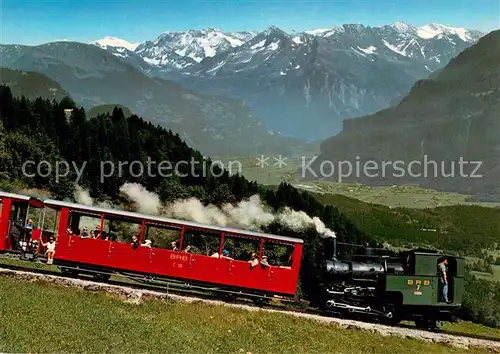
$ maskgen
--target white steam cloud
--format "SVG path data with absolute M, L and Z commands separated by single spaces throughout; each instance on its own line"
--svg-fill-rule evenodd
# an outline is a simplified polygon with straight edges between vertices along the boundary
M 324 223 L 317 217 L 311 217 L 302 211 L 297 211 L 287 208 L 276 214 L 261 201 L 259 196 L 255 195 L 234 205 L 227 203 L 220 208 L 213 205 L 203 205 L 200 200 L 193 198 L 178 200 L 168 205 L 162 205 L 158 195 L 149 191 L 141 185 L 136 183 L 126 183 L 120 187 L 120 191 L 128 200 L 134 204 L 136 211 L 148 214 L 160 215 L 173 218 L 186 220 L 204 224 L 232 227 L 258 231 L 275 221 L 295 231 L 301 231 L 313 226 L 322 237 L 336 237 L 335 233 L 326 227 Z M 89 205 L 95 204 L 88 192 L 77 186 L 74 195 L 78 203 Z
M 284 211 L 277 215 L 277 221 L 281 224 L 286 226 L 296 231 L 303 230 L 313 225 L 318 233 L 327 237 L 336 237 L 335 233 L 331 230 L 327 228 L 323 222 L 317 217 L 311 217 L 302 211 L 296 211 L 286 207 Z
M 88 191 L 78 185 L 75 185 L 75 189 L 73 193 L 73 195 L 77 203 L 80 204 L 91 206 L 96 206 L 104 208 L 115 209 L 120 209 L 123 207 L 119 206 L 116 206 L 110 203 L 105 201 L 101 201 L 96 203 L 91 197 Z
M 135 183 L 124 183 L 120 188 L 120 192 L 126 195 L 128 199 L 135 203 L 137 211 L 142 213 L 151 214 L 158 214 L 161 208 L 161 204 L 159 196 L 152 192 L 149 192 L 146 188 L 139 184 Z
M 95 203 L 94 202 L 89 193 L 89 192 L 78 185 L 75 186 L 74 196 L 77 203 L 86 205 L 91 206 Z
M 75 189 L 73 193 L 75 199 L 77 203 L 82 204 L 89 206 L 97 206 L 105 208 L 113 208 L 112 204 L 105 202 L 98 202 L 97 205 L 90 195 L 88 191 L 78 185 L 75 185 Z M 96 226 L 100 226 L 100 221 L 95 218 L 85 216 L 81 216 L 79 224 L 80 229 L 80 233 L 84 227 L 87 227 L 89 231 L 95 230 Z

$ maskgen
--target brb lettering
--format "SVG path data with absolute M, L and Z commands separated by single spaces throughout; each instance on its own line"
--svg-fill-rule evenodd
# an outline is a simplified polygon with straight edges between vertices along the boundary
M 170 257 L 171 260 L 177 261 L 178 262 L 173 262 L 173 268 L 177 268 L 182 269 L 186 264 L 189 258 L 187 255 L 171 254 Z

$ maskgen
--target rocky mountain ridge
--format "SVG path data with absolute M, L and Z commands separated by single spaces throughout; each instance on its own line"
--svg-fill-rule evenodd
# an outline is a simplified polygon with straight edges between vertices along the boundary
M 482 200 L 500 200 L 500 29 L 481 38 L 478 43 L 463 51 L 431 79 L 418 81 L 407 96 L 397 105 L 368 116 L 346 120 L 342 132 L 322 142 L 320 157 L 305 169 L 301 170 L 309 178 L 339 179 L 338 170 L 331 175 L 328 167 L 332 164 L 336 166 L 343 160 L 353 168 L 349 176 L 342 176 L 342 181 L 371 184 L 391 184 L 418 183 L 425 187 L 471 194 Z M 367 164 L 375 166 L 367 172 L 362 167 Z M 356 175 L 356 164 L 360 166 Z
M 245 101 L 271 130 L 280 132 L 285 135 L 310 140 L 324 138 L 340 131 L 343 119 L 366 115 L 388 107 L 395 100 L 407 94 L 414 83 L 444 66 L 459 53 L 474 43 L 484 34 L 477 31 L 434 24 L 417 28 L 401 21 L 390 25 L 373 27 L 356 24 L 348 24 L 327 29 L 319 29 L 297 33 L 288 33 L 274 26 L 269 27 L 262 31 L 226 33 L 218 29 L 195 30 L 183 32 L 169 32 L 161 34 L 158 38 L 139 44 L 134 51 L 118 46 L 106 46 L 112 53 L 150 76 L 171 79 L 191 89 L 208 94 L 223 95 Z

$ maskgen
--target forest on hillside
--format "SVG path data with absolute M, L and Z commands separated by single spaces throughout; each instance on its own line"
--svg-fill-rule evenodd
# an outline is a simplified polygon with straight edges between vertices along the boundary
M 121 200 L 119 189 L 125 182 L 138 183 L 158 195 L 163 203 L 195 196 L 204 204 L 220 205 L 240 201 L 258 193 L 263 201 L 276 211 L 288 207 L 320 218 L 328 228 L 334 230 L 339 241 L 360 244 L 370 242 L 371 238 L 362 232 L 334 206 L 322 204 L 306 192 L 301 192 L 289 185 L 283 184 L 276 189 L 265 188 L 238 175 L 232 175 L 216 166 L 211 167 L 211 161 L 185 144 L 177 134 L 148 122 L 135 115 L 126 118 L 122 110 L 116 107 L 111 114 L 102 114 L 88 120 L 85 110 L 79 107 L 68 97 L 58 101 L 39 98 L 33 100 L 13 97 L 9 87 L 0 87 L 0 172 L 3 182 L 22 183 L 28 187 L 48 190 L 58 199 L 74 199 L 74 181 L 80 177 L 78 184 L 89 190 L 91 197 L 96 200 Z M 331 252 L 330 247 L 312 226 L 308 231 L 296 232 L 275 223 L 263 231 L 305 239 L 305 244 L 300 291 L 306 296 L 315 294 L 320 280 L 313 276 L 317 270 L 316 265 L 326 252 Z M 152 161 L 195 161 L 199 164 L 181 165 L 178 172 L 168 177 L 152 176 L 145 173 L 141 175 L 134 170 L 124 169 L 122 174 L 114 173 L 103 179 L 101 173 L 101 161 L 111 162 L 116 166 L 122 161 L 140 161 L 146 167 L 148 159 Z M 36 164 L 44 160 L 54 167 L 57 161 L 66 161 L 77 166 L 87 165 L 80 176 L 74 170 L 57 180 L 55 173 L 47 174 L 46 165 L 31 177 L 23 173 L 22 164 L 31 159 Z M 71 115 L 65 116 L 65 110 L 72 109 Z M 203 169 L 203 163 L 210 168 Z
M 14 97 L 9 87 L 0 85 L 0 189 L 17 184 L 49 191 L 58 199 L 74 199 L 74 181 L 79 178 L 78 183 L 89 190 L 92 198 L 96 200 L 117 200 L 121 198 L 119 190 L 124 183 L 138 183 L 159 195 L 163 203 L 195 196 L 204 204 L 220 205 L 230 202 L 237 202 L 256 194 L 269 206 L 276 211 L 288 207 L 320 218 L 327 227 L 335 231 L 339 242 L 377 246 L 375 238 L 359 228 L 353 220 L 342 214 L 336 206 L 317 199 L 308 192 L 300 192 L 290 185 L 284 183 L 276 188 L 267 188 L 238 175 L 232 175 L 216 166 L 207 169 L 202 174 L 203 165 L 210 166 L 211 161 L 185 144 L 177 134 L 148 122 L 135 115 L 126 118 L 122 110 L 116 107 L 111 114 L 102 114 L 88 120 L 85 110 L 78 107 L 68 96 L 59 101 L 38 98 L 33 100 Z M 322 281 L 319 266 L 326 256 L 331 256 L 331 245 L 313 228 L 299 232 L 291 230 L 274 222 L 264 230 L 271 233 L 298 237 L 304 240 L 304 248 L 300 279 L 300 292 L 306 299 L 314 300 Z M 185 174 L 167 177 L 136 174 L 126 168 L 121 175 L 113 174 L 102 180 L 100 161 L 109 161 L 117 165 L 121 161 L 139 161 L 146 165 L 148 160 L 157 161 L 197 161 L 194 172 L 189 166 L 179 170 Z M 500 326 L 500 311 L 490 312 L 500 308 L 500 299 L 487 290 L 489 284 L 469 292 L 469 303 L 463 308 L 471 318 L 484 323 Z M 81 177 L 74 171 L 58 180 L 54 174 L 45 174 L 45 169 L 31 177 L 23 173 L 22 165 L 30 159 L 37 163 L 43 160 L 55 167 L 56 161 L 66 161 L 81 166 L 86 162 L 86 166 Z M 473 281 L 485 284 L 481 279 L 469 278 L 469 282 Z M 71 113 L 66 115 L 65 110 L 72 109 Z M 376 215 L 366 218 L 376 219 Z
M 325 204 L 335 205 L 341 212 L 354 222 L 359 229 L 375 238 L 379 242 L 386 242 L 394 246 L 412 248 L 416 246 L 448 251 L 463 256 L 474 256 L 486 259 L 486 250 L 500 250 L 500 208 L 486 207 L 474 205 L 457 205 L 423 209 L 399 207 L 393 208 L 379 204 L 367 203 L 354 198 L 341 195 L 319 194 L 313 193 L 314 198 Z

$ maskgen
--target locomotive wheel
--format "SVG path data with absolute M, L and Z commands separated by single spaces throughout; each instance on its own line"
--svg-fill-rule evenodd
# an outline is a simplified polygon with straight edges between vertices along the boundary
M 401 320 L 400 316 L 401 312 L 399 308 L 395 305 L 391 304 L 388 304 L 384 306 L 384 310 L 392 313 L 390 317 L 383 317 L 382 323 L 383 322 L 389 325 L 394 325 L 398 324 Z
M 428 317 L 423 317 L 415 320 L 415 324 L 417 328 L 426 329 L 437 329 L 438 327 L 436 320 L 433 319 Z
M 266 305 L 268 303 L 268 299 L 262 298 L 258 297 L 260 298 L 255 298 L 254 297 L 253 302 L 255 305 L 260 307 Z
M 238 297 L 234 294 L 224 294 L 223 297 L 224 300 L 228 302 L 234 302 L 237 298 Z
M 77 277 L 79 273 L 76 270 L 64 267 L 61 267 L 60 269 L 62 274 L 72 277 Z
M 98 273 L 93 275 L 94 279 L 98 281 L 106 281 L 110 279 L 111 275 L 109 274 Z

